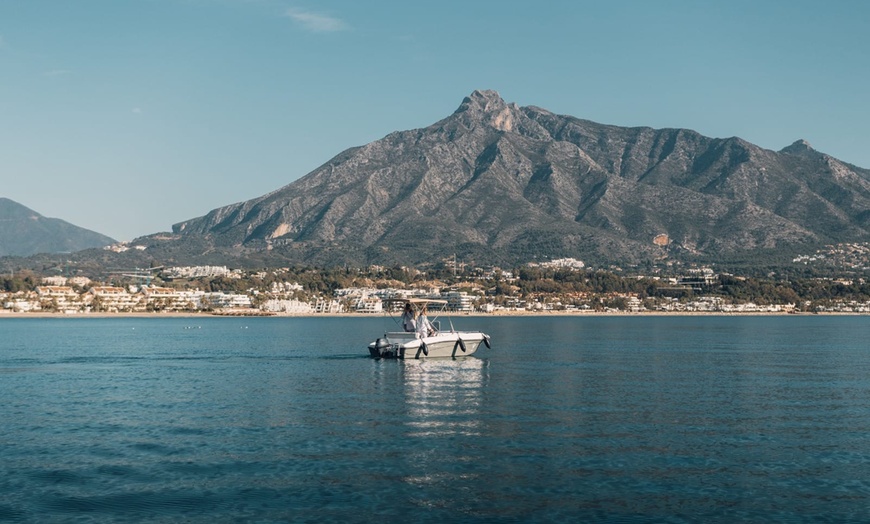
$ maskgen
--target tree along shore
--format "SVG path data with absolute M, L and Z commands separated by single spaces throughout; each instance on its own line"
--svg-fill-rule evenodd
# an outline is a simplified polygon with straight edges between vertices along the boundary
M 483 311 L 493 314 L 517 314 L 526 312 L 573 313 L 632 311 L 740 313 L 759 312 L 778 312 L 771 306 L 779 306 L 793 312 L 859 312 L 870 307 L 870 284 L 863 278 L 838 279 L 828 278 L 756 278 L 706 272 L 700 279 L 697 272 L 686 275 L 624 275 L 605 270 L 524 266 L 510 271 L 471 269 L 454 270 L 446 267 L 424 270 L 402 267 L 339 268 L 327 269 L 306 267 L 250 271 L 236 270 L 231 275 L 162 279 L 158 272 L 148 285 L 179 294 L 192 292 L 248 296 L 251 308 L 260 309 L 271 299 L 302 304 L 333 301 L 338 305 L 331 309 L 324 308 L 318 314 L 359 311 L 359 302 L 368 296 L 429 295 L 450 292 L 462 294 L 462 310 Z M 58 299 L 37 295 L 46 278 L 33 272 L 22 272 L 12 276 L 0 276 L 0 302 L 5 310 L 15 310 L 9 305 L 28 296 L 39 304 L 35 310 L 45 313 L 58 312 Z M 70 286 L 70 293 L 81 295 L 98 286 L 117 286 L 126 290 L 143 285 L 121 275 L 109 275 L 102 281 L 86 279 Z M 167 307 L 167 299 L 155 299 L 134 313 L 166 312 L 170 309 L 179 314 L 214 312 L 221 304 L 185 302 L 185 311 Z M 108 299 L 100 298 L 89 308 L 79 308 L 82 312 L 101 313 Z M 294 313 L 310 314 L 303 310 Z

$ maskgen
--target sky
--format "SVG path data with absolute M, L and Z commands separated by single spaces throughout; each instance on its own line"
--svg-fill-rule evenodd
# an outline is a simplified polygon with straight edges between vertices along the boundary
M 691 129 L 710 137 L 738 137 L 776 151 L 799 139 L 808 140 L 815 149 L 860 167 L 870 168 L 870 2 L 859 0 L 731 0 L 727 2 L 696 0 L 476 0 L 307 0 L 0 0 L 0 194 L 36 211 L 121 240 L 169 230 L 174 223 L 201 216 L 215 208 L 261 196 L 302 177 L 346 149 L 375 141 L 394 131 L 425 127 L 451 114 L 474 89 L 493 89 L 508 101 L 612 125 Z

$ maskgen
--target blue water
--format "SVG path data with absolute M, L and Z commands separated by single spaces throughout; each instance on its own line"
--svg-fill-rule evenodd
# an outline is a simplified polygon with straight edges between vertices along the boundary
M 382 318 L 0 319 L 0 521 L 41 522 L 705 522 L 870 522 L 870 317 L 588 317 L 456 318 L 457 329 L 482 329 L 492 336 L 494 348 L 457 361 L 374 361 L 364 347 L 388 326 Z

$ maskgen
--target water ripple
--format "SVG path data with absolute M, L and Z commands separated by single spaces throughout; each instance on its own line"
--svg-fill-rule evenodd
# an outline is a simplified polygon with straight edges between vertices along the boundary
M 494 348 L 460 360 L 378 361 L 367 358 L 366 345 L 383 327 L 377 319 L 200 319 L 193 330 L 188 319 L 3 320 L 4 337 L 0 344 L 0 448 L 0 520 L 27 522 L 207 522 L 222 521 L 367 522 L 371 520 L 429 522 L 870 522 L 870 353 L 866 348 L 870 327 L 865 317 L 779 318 L 599 318 L 474 318 L 497 342 Z

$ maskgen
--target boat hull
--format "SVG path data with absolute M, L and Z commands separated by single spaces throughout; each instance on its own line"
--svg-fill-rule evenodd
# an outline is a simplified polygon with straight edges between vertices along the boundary
M 489 336 L 481 332 L 444 332 L 429 337 L 419 338 L 413 333 L 394 332 L 396 333 L 385 333 L 383 337 L 369 344 L 370 355 L 375 358 L 413 359 L 434 358 L 454 358 L 472 355 L 483 344 L 489 346 Z

